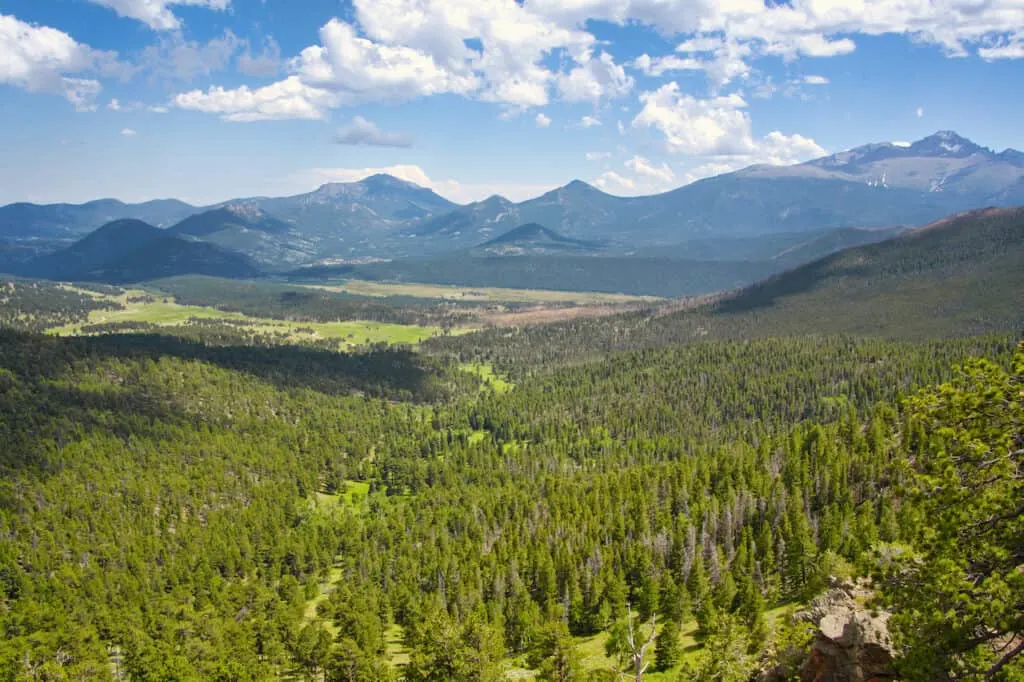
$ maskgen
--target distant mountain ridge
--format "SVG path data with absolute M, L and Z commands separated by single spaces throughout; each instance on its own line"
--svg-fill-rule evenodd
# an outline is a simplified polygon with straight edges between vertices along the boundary
M 999 153 L 979 145 L 951 131 L 940 131 L 909 145 L 883 143 L 866 145 L 794 166 L 782 167 L 756 166 L 739 172 L 750 177 L 810 177 L 836 179 L 865 183 L 883 187 L 911 189 L 930 192 L 941 192 L 973 196 L 983 203 L 991 197 L 997 197 L 1024 179 L 1024 154 L 1011 148 Z M 1020 194 L 1019 201 L 1024 204 L 1024 194 Z
M 308 193 L 285 197 L 248 197 L 201 209 L 172 199 L 133 205 L 105 199 L 78 206 L 15 204 L 0 208 L 0 269 L 40 253 L 57 250 L 114 219 L 133 218 L 245 254 L 265 269 L 283 271 L 303 265 L 417 257 L 442 257 L 475 248 L 521 225 L 535 223 L 565 239 L 600 244 L 606 252 L 624 254 L 668 250 L 688 259 L 684 246 L 703 240 L 759 240 L 771 236 L 856 228 L 886 228 L 922 225 L 952 213 L 987 206 L 1024 205 L 1024 153 L 1010 148 L 997 153 L 950 131 L 941 131 L 910 144 L 880 143 L 866 145 L 794 166 L 757 166 L 701 180 L 659 195 L 618 198 L 578 179 L 527 201 L 514 202 L 499 196 L 458 206 L 430 189 L 387 175 L 373 175 L 357 182 L 327 183 Z M 723 260 L 739 259 L 739 241 L 736 254 L 725 254 Z

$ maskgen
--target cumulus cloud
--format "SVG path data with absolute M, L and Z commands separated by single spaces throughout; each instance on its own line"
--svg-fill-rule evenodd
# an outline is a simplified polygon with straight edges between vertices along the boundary
M 176 95 L 172 100 L 173 107 L 219 115 L 224 121 L 239 122 L 290 119 L 323 119 L 328 109 L 338 105 L 338 96 L 334 93 L 307 85 L 295 75 L 284 80 L 252 91 L 247 85 L 230 90 L 219 87 L 212 87 L 205 91 L 195 90 Z
M 925 114 L 925 111 L 923 107 L 918 107 L 915 112 L 917 117 L 922 119 Z
M 787 136 L 776 130 L 761 138 L 754 138 L 750 118 L 746 110 L 746 101 L 737 94 L 700 99 L 681 92 L 677 83 L 671 82 L 654 91 L 645 92 L 640 95 L 643 108 L 633 121 L 633 127 L 655 129 L 664 136 L 667 150 L 672 153 L 696 156 L 738 157 L 754 163 L 786 164 L 824 155 L 825 151 L 814 140 L 798 135 Z
M 360 145 L 386 147 L 407 148 L 412 146 L 412 139 L 404 133 L 386 132 L 379 129 L 375 124 L 360 116 L 355 116 L 348 125 L 338 130 L 333 140 L 336 144 L 347 145 Z
M 542 112 L 537 114 L 535 119 L 535 123 L 538 128 L 546 128 L 550 126 L 552 122 L 552 119 Z
M 477 87 L 477 80 L 473 73 L 449 68 L 439 63 L 430 55 L 410 47 L 384 45 L 358 36 L 352 26 L 337 19 L 331 19 L 320 31 L 321 44 L 304 49 L 293 64 L 297 75 L 306 86 L 329 91 L 336 94 L 340 102 L 350 104 L 376 100 L 403 101 L 414 97 L 447 93 L 466 93 Z
M 765 3 L 758 0 L 738 0 L 726 3 L 707 0 L 530 0 L 534 11 L 570 25 L 582 25 L 589 19 L 601 19 L 622 24 L 636 22 L 654 27 L 665 35 L 689 35 L 698 40 L 724 36 L 734 40 L 769 45 L 776 55 L 835 56 L 855 49 L 854 37 L 858 35 L 905 35 L 918 42 L 940 46 L 951 54 L 964 54 L 969 45 L 991 46 L 985 43 L 1001 40 L 1006 43 L 1021 39 L 1024 25 L 1024 6 L 1016 0 L 986 2 L 914 0 L 859 0 L 855 2 L 836 2 L 832 0 L 794 0 L 790 2 Z
M 448 93 L 499 104 L 511 115 L 549 104 L 552 98 L 597 103 L 629 94 L 635 86 L 634 79 L 587 29 L 593 19 L 652 27 L 664 36 L 680 40 L 674 55 L 640 55 L 629 66 L 653 78 L 680 71 L 703 70 L 715 95 L 737 81 L 756 82 L 753 61 L 767 57 L 789 59 L 837 57 L 855 51 L 859 36 L 901 35 L 916 42 L 939 46 L 950 55 L 975 52 L 987 59 L 1010 59 L 1024 54 L 1024 7 L 1019 0 L 972 1 L 968 0 L 860 0 L 852 3 L 818 0 L 767 3 L 756 0 L 570 0 L 353 0 L 351 18 L 330 20 L 320 31 L 319 41 L 285 63 L 287 74 L 308 88 L 333 94 L 328 106 L 349 106 L 374 101 L 399 101 Z M 230 0 L 93 0 L 139 16 L 147 6 L 150 25 L 165 25 L 175 19 L 168 9 L 176 4 L 196 4 L 224 10 Z M 279 48 L 268 46 L 267 74 L 279 60 Z M 263 69 L 254 65 L 256 58 L 247 55 L 238 61 L 246 71 Z
M 668 73 L 680 71 L 697 71 L 704 70 L 705 63 L 697 59 L 690 57 L 685 58 L 674 55 L 670 55 L 654 58 L 645 53 L 631 62 L 631 66 L 649 76 L 660 77 Z
M 992 45 L 980 48 L 978 51 L 979 56 L 988 61 L 1007 59 L 1024 59 L 1024 30 L 1009 41 L 1002 41 Z
M 666 163 L 656 165 L 644 157 L 637 155 L 625 162 L 625 166 L 635 173 L 665 184 L 670 183 L 675 179 L 675 175 L 670 166 Z
M 607 171 L 594 180 L 594 185 L 607 192 L 614 194 L 631 194 L 635 193 L 637 186 L 633 180 L 614 171 Z
M 0 15 L 0 82 L 34 92 L 62 95 L 79 110 L 95 110 L 94 102 L 102 87 L 98 80 L 81 76 L 104 75 L 118 72 L 121 68 L 115 53 L 98 51 L 76 41 L 69 35 L 57 29 L 29 24 L 9 15 Z
M 374 174 L 388 174 L 430 189 L 447 198 L 458 203 L 466 203 L 482 200 L 496 194 L 503 196 L 514 201 L 520 201 L 538 196 L 555 188 L 556 184 L 532 184 L 489 182 L 478 182 L 468 183 L 453 179 L 434 179 L 420 166 L 413 164 L 402 164 L 392 166 L 373 168 L 315 168 L 302 171 L 284 179 L 283 184 L 294 187 L 296 191 L 307 191 L 311 188 L 329 182 L 356 182 Z
M 120 16 L 140 21 L 154 30 L 165 31 L 180 29 L 182 25 L 179 19 L 171 11 L 170 6 L 186 6 L 203 7 L 215 10 L 225 10 L 230 6 L 231 0 L 88 0 L 92 3 L 112 9 Z
M 584 128 L 588 128 L 595 127 L 602 125 L 600 120 L 595 117 L 588 115 L 586 115 L 581 118 L 580 122 L 580 126 Z
M 126 137 L 134 137 L 138 135 L 137 131 L 133 129 L 129 128 L 124 128 L 120 131 L 120 135 Z
M 612 154 L 609 152 L 587 152 L 585 155 L 586 160 L 591 162 L 605 160 L 611 158 Z
M 827 77 L 819 75 L 806 75 L 799 81 L 802 83 L 808 85 L 826 85 L 830 83 L 830 81 Z
M 577 67 L 558 77 L 558 88 L 562 98 L 568 101 L 590 101 L 596 103 L 606 99 L 615 99 L 626 95 L 633 89 L 634 79 L 626 74 L 625 69 L 620 65 L 616 64 L 612 56 L 606 52 L 602 52 L 598 58 L 581 57 L 584 61 Z

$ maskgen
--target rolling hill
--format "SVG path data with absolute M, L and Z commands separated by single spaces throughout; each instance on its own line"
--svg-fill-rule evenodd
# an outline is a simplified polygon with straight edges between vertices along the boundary
M 535 255 L 581 253 L 592 253 L 600 250 L 604 245 L 600 242 L 575 239 L 566 237 L 536 223 L 528 223 L 520 226 L 498 236 L 476 247 L 473 252 L 491 255 Z
M 58 204 L 42 205 L 27 203 L 17 203 L 0 207 L 0 238 L 28 238 L 61 239 L 74 238 L 88 233 L 110 222 L 127 218 L 137 219 L 159 227 L 169 226 L 195 212 L 195 206 L 173 199 L 151 201 L 138 204 L 129 204 L 113 199 L 102 199 L 82 204 Z
M 189 236 L 177 235 L 137 220 L 126 219 L 108 223 L 65 249 L 30 261 L 18 274 L 57 280 L 94 281 L 115 284 L 131 283 L 164 277 L 188 274 L 200 274 L 231 278 L 240 277 L 255 277 L 262 274 L 247 256 Z

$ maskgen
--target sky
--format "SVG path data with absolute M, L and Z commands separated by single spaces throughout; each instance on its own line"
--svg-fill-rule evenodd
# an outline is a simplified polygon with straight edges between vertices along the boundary
M 870 142 L 915 140 L 948 128 L 992 149 L 1024 148 L 1024 0 L 337 0 L 0 0 L 0 202 L 80 202 L 107 196 L 133 202 L 170 196 L 201 205 L 247 196 L 285 196 L 309 191 L 328 181 L 353 181 L 385 171 L 462 203 L 500 194 L 523 201 L 578 177 L 616 195 L 650 194 L 757 163 L 792 164 Z

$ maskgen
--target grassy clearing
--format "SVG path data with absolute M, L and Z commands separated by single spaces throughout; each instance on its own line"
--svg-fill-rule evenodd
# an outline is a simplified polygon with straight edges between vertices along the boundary
M 487 287 L 464 287 L 460 286 L 413 283 L 390 283 L 351 279 L 325 285 L 305 285 L 313 288 L 376 297 L 402 296 L 417 298 L 472 302 L 535 303 L 560 303 L 585 305 L 604 304 L 617 304 L 644 301 L 658 301 L 658 297 L 592 292 L 574 292 L 526 289 L 514 289 Z
M 405 645 L 404 640 L 404 630 L 401 625 L 392 624 L 384 633 L 386 657 L 393 667 L 397 668 L 408 664 L 410 651 Z
M 335 585 L 341 580 L 342 572 L 340 568 L 332 568 L 328 573 L 327 578 L 319 586 L 318 594 L 312 599 L 306 602 L 303 611 L 303 623 L 308 624 L 319 620 L 332 636 L 336 637 L 339 630 L 330 619 L 321 619 L 318 612 L 319 606 L 326 601 L 333 590 Z
M 465 363 L 460 366 L 461 370 L 477 375 L 482 381 L 481 390 L 489 388 L 498 393 L 504 393 L 513 389 L 515 385 L 494 372 L 493 365 L 477 362 Z
M 381 343 L 414 345 L 442 332 L 441 327 L 393 324 L 367 321 L 314 322 L 295 322 L 247 316 L 241 313 L 220 311 L 215 308 L 177 304 L 172 298 L 161 295 L 154 296 L 143 290 L 127 290 L 116 296 L 101 294 L 65 285 L 68 289 L 85 294 L 97 299 L 111 301 L 123 307 L 119 310 L 100 310 L 91 312 L 87 321 L 53 328 L 47 331 L 56 335 L 79 335 L 85 325 L 139 322 L 162 326 L 188 325 L 192 319 L 229 321 L 252 333 L 282 335 L 292 342 L 321 339 L 339 339 L 349 347 Z

